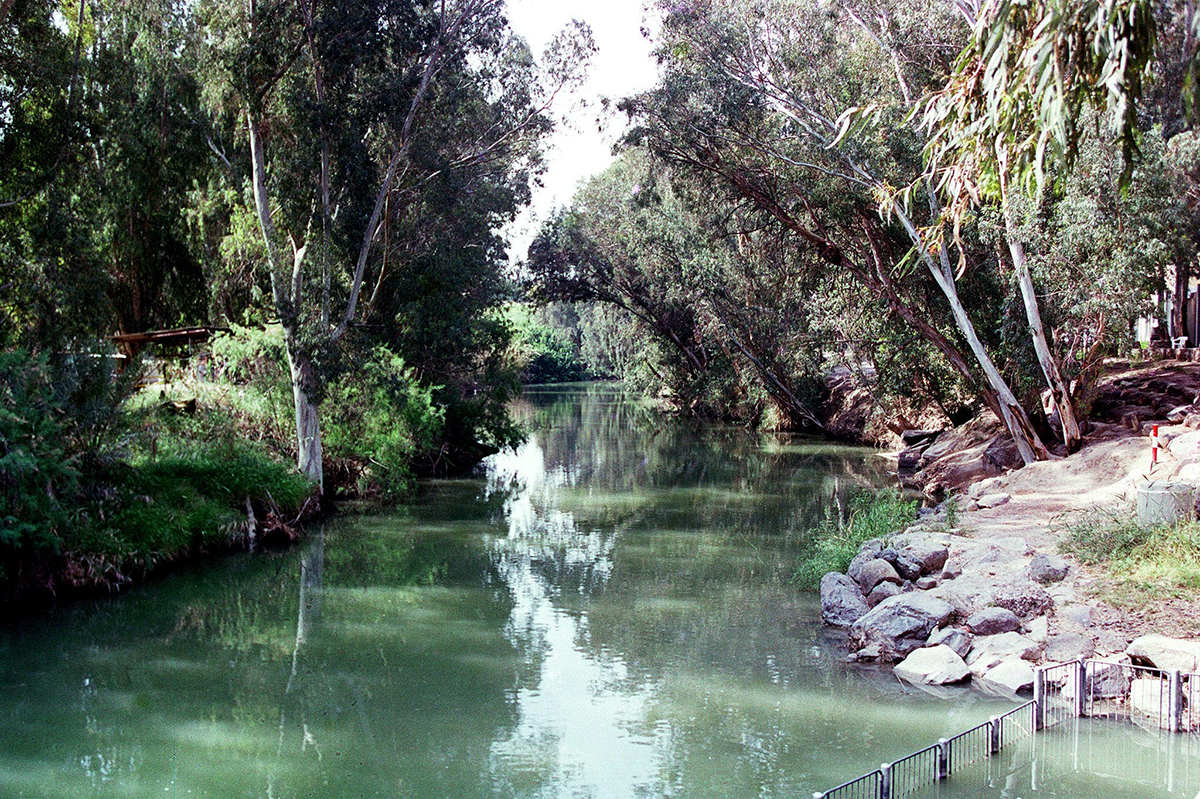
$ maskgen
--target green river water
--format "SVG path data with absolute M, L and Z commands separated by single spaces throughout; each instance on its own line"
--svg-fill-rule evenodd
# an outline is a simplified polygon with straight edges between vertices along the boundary
M 754 436 L 737 430 L 664 419 L 609 385 L 528 391 L 515 410 L 533 432 L 524 447 L 489 459 L 474 478 L 428 482 L 415 504 L 386 514 L 338 518 L 291 552 L 233 556 L 194 567 L 110 600 L 66 604 L 0 628 L 0 797 L 191 797 L 462 799 L 481 797 L 754 799 L 808 796 L 1010 708 L 1013 703 L 961 689 L 938 698 L 900 683 L 887 672 L 849 668 L 836 637 L 821 627 L 817 597 L 797 591 L 789 581 L 812 525 L 841 506 L 852 492 L 889 485 L 885 462 L 870 450 Z M 1125 728 L 1071 727 L 1004 750 L 1001 756 L 926 793 L 931 796 L 1194 796 L 1200 784 L 1195 754 L 1183 743 Z

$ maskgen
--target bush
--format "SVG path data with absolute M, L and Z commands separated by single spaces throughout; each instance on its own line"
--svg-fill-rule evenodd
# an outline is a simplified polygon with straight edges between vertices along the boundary
M 844 572 L 864 542 L 877 538 L 885 538 L 910 525 L 915 518 L 916 502 L 905 500 L 896 492 L 855 494 L 850 500 L 848 518 L 842 524 L 827 514 L 820 524 L 809 532 L 813 542 L 813 552 L 801 562 L 793 577 L 793 582 L 807 588 L 817 588 L 823 576 L 830 571 Z
M 1060 551 L 1074 555 L 1080 562 L 1089 565 L 1096 565 L 1128 557 L 1134 550 L 1143 545 L 1153 536 L 1154 529 L 1140 526 L 1130 513 L 1113 510 L 1091 509 L 1084 512 L 1056 522 L 1055 526 L 1060 528 L 1062 540 L 1059 546 Z
M 412 486 L 411 462 L 415 455 L 431 448 L 443 429 L 445 411 L 435 406 L 432 396 L 437 387 L 424 387 L 401 357 L 377 345 L 357 372 L 345 374 L 329 388 L 323 406 L 325 423 L 324 441 L 329 453 L 334 456 L 362 458 L 371 464 L 364 473 L 365 485 L 359 485 L 360 492 L 375 489 L 387 497 L 396 497 L 409 491 Z
M 104 502 L 112 499 L 108 473 L 121 456 L 126 417 L 121 405 L 132 389 L 133 377 L 117 375 L 111 351 L 76 351 L 52 360 L 46 355 L 13 350 L 0 352 L 0 554 L 11 555 L 31 551 L 59 552 L 74 531 L 89 524 Z

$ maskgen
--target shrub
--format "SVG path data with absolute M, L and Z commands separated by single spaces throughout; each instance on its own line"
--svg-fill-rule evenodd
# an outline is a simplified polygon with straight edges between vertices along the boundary
M 848 517 L 842 525 L 828 514 L 810 533 L 813 543 L 813 552 L 800 563 L 792 581 L 806 588 L 816 588 L 825 574 L 832 571 L 844 572 L 862 545 L 868 540 L 886 537 L 908 526 L 915 519 L 916 502 L 902 499 L 898 492 L 886 492 L 857 494 L 850 499 Z
M 410 491 L 412 484 L 411 462 L 415 454 L 430 448 L 442 431 L 445 411 L 435 406 L 432 396 L 437 387 L 425 387 L 420 384 L 413 369 L 407 366 L 402 358 L 381 346 L 376 346 L 356 372 L 345 374 L 328 389 L 323 408 L 325 422 L 324 443 L 332 456 L 361 457 L 370 464 L 364 475 L 367 485 L 360 485 L 360 491 L 373 487 L 387 497 L 394 497 Z

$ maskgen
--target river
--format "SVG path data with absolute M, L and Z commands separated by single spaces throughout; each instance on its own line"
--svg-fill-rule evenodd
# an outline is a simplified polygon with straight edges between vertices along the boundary
M 111 599 L 66 604 L 0 627 L 0 797 L 194 797 L 471 799 L 479 797 L 743 799 L 805 797 L 977 723 L 1013 704 L 964 689 L 938 697 L 900 683 L 885 670 L 865 671 L 842 663 L 844 650 L 820 622 L 818 602 L 790 582 L 813 525 L 843 508 L 851 493 L 889 485 L 886 463 L 871 450 L 810 441 L 792 441 L 667 419 L 609 384 L 529 390 L 514 410 L 532 432 L 521 449 L 489 458 L 475 478 L 425 482 L 416 503 L 388 513 L 342 517 L 311 533 L 305 545 L 292 551 L 233 556 L 189 568 Z M 945 796 L 1096 796 L 1094 779 L 1080 777 L 1080 734 L 1085 755 L 1111 766 L 1117 735 L 1086 729 L 1058 749 L 1030 745 L 936 793 Z M 1114 795 L 1183 795 L 1139 766 Z

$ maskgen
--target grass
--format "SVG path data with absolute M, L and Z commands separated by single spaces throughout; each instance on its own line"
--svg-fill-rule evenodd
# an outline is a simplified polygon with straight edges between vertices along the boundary
M 898 493 L 882 492 L 876 494 L 861 494 L 851 498 L 849 516 L 843 524 L 828 516 L 810 532 L 814 543 L 813 552 L 802 560 L 793 576 L 793 582 L 805 588 L 816 589 L 825 574 L 832 571 L 845 572 L 852 560 L 866 541 L 878 538 L 883 539 L 909 526 L 916 517 L 916 502 L 902 499 Z
M 1200 522 L 1190 521 L 1173 525 L 1141 526 L 1130 512 L 1106 510 L 1091 510 L 1060 522 L 1062 537 L 1060 551 L 1074 555 L 1082 563 L 1100 568 L 1105 577 L 1100 589 L 1106 599 L 1120 606 L 1133 607 L 1166 597 L 1181 598 L 1196 598 L 1200 596 Z

